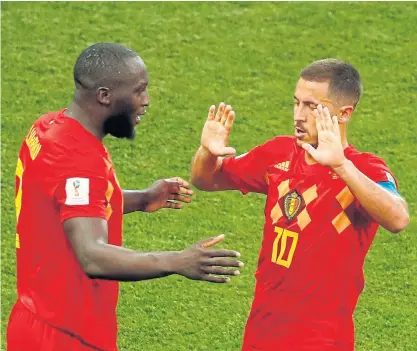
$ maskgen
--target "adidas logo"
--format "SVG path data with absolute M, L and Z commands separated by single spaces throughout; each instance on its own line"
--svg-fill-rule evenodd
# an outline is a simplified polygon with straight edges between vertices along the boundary
M 279 163 L 273 166 L 276 168 L 287 172 L 289 169 L 289 163 L 291 162 L 287 161 L 286 161 Z

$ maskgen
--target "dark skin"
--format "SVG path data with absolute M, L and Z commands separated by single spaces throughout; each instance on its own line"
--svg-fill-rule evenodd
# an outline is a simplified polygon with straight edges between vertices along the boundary
M 202 240 L 181 251 L 157 252 L 140 252 L 108 244 L 108 232 L 107 221 L 101 218 L 79 217 L 69 219 L 64 222 L 64 229 L 80 264 L 87 276 L 93 279 L 102 279 L 122 281 L 137 281 L 163 277 L 173 274 L 179 274 L 190 279 L 221 283 L 231 281 L 227 276 L 239 275 L 239 271 L 229 267 L 242 267 L 244 264 L 232 258 L 241 256 L 237 251 L 222 249 L 209 249 L 224 239 L 224 235 Z M 103 139 L 106 134 L 106 124 L 111 117 L 124 118 L 127 126 L 131 123 L 132 130 L 127 130 L 126 137 L 133 139 L 135 126 L 139 123 L 137 116 L 144 115 L 149 102 L 147 91 L 148 78 L 146 68 L 141 59 L 138 57 L 127 61 L 127 69 L 112 82 L 92 89 L 81 86 L 77 86 L 72 103 L 68 107 L 66 115 L 79 121 L 87 130 L 98 138 Z M 124 214 L 137 211 L 153 212 L 163 208 L 180 209 L 183 203 L 189 203 L 194 193 L 187 182 L 179 177 L 158 180 L 145 190 L 123 190 Z

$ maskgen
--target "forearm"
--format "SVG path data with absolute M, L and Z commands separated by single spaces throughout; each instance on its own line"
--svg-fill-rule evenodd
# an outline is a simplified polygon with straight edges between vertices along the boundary
M 149 201 L 146 190 L 123 190 L 123 213 L 125 214 L 137 211 L 144 211 L 144 210 L 149 202 Z
M 200 146 L 195 155 L 192 161 L 191 170 L 191 183 L 199 189 L 201 190 L 208 191 L 218 190 L 218 184 L 222 181 L 220 180 L 221 174 L 222 158 L 217 156 L 212 155 L 207 149 L 202 146 Z
M 343 165 L 332 169 L 336 174 L 345 182 L 354 195 L 370 216 L 387 230 L 397 233 L 404 229 L 409 224 L 409 218 L 406 201 L 391 193 L 377 184 L 357 169 L 351 161 L 346 160 Z
M 103 243 L 96 243 L 86 257 L 88 261 L 84 263 L 84 270 L 90 278 L 123 281 L 138 281 L 156 278 L 164 277 L 175 273 L 175 262 L 180 252 L 137 252 L 132 250 Z

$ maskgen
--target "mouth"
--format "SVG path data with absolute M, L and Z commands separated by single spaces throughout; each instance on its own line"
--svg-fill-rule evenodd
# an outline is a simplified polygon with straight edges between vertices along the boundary
M 303 139 L 307 134 L 304 129 L 297 127 L 295 127 L 295 136 L 299 139 Z
M 135 120 L 136 125 L 138 125 L 141 121 L 141 117 L 145 115 L 146 114 L 146 110 L 144 110 L 141 114 L 140 112 L 136 115 Z

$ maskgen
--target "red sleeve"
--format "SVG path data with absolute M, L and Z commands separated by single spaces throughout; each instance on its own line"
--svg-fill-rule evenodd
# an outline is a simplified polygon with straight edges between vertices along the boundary
M 293 138 L 287 137 L 277 137 L 261 145 L 257 146 L 248 152 L 239 156 L 226 158 L 223 160 L 222 171 L 228 182 L 239 190 L 244 194 L 251 192 L 266 194 L 268 193 L 268 185 L 266 181 L 267 170 L 274 158 L 278 157 L 282 154 L 291 153 L 294 143 Z
M 61 222 L 74 217 L 95 217 L 106 218 L 106 213 L 105 209 L 107 204 L 106 195 L 108 184 L 108 169 L 102 156 L 97 153 L 92 153 L 87 149 L 68 147 L 59 144 L 55 144 L 45 149 L 43 158 L 44 168 L 46 171 L 42 180 L 48 195 L 54 198 L 59 208 Z
M 393 183 L 398 191 L 398 182 L 392 172 L 384 161 L 378 157 L 370 153 L 365 153 L 357 160 L 351 160 L 359 170 L 369 178 L 375 182 L 389 182 Z

